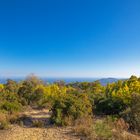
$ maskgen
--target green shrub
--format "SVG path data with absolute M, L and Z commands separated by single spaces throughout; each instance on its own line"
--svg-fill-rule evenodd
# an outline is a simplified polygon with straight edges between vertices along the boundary
M 60 125 L 69 125 L 73 123 L 74 121 L 75 120 L 83 116 L 87 115 L 91 115 L 92 113 L 92 107 L 88 98 L 89 97 L 84 94 L 75 95 L 71 94 L 66 94 L 68 95 L 62 96 L 56 100 L 52 108 L 52 120 L 55 124 Z
M 21 106 L 22 105 L 17 102 L 11 102 L 5 101 L 1 104 L 1 108 L 0 106 L 1 110 L 4 110 L 10 113 L 11 113 L 15 112 L 20 111 L 21 107 Z
M 108 115 L 113 115 L 121 113 L 124 109 L 125 111 L 126 106 L 123 101 L 122 99 L 114 97 L 108 97 L 110 98 L 105 98 L 101 99 L 95 104 L 96 108 L 95 109 L 96 113 Z
M 140 132 L 140 95 L 138 94 L 132 94 L 131 104 L 129 108 L 126 109 L 128 110 L 125 110 L 122 114 L 122 115 L 127 122 L 129 123 L 130 127 L 130 129 Z

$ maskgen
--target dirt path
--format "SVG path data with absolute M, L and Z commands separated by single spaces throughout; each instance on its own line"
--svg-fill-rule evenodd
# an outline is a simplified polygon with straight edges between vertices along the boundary
M 1 131 L 0 136 L 0 140 L 81 140 L 75 136 L 74 137 L 71 133 L 71 128 L 24 128 L 17 126 L 13 126 L 11 130 L 3 131 Z
M 73 135 L 72 130 L 70 127 L 65 128 L 61 128 L 50 126 L 52 127 L 42 128 L 36 128 L 30 127 L 30 122 L 29 125 L 23 127 L 16 125 L 11 126 L 11 129 L 7 130 L 4 130 L 0 131 L 0 140 L 81 140 L 78 137 Z M 31 121 L 34 120 L 42 120 L 47 122 L 45 123 L 49 125 L 49 119 L 51 115 L 51 113 L 47 110 L 35 110 L 31 109 L 31 110 L 24 112 L 24 116 L 25 115 L 29 117 Z

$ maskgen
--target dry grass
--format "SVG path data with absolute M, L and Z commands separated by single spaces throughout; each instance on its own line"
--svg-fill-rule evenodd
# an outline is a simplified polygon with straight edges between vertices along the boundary
M 108 118 L 102 119 L 94 119 L 90 118 L 86 117 L 88 118 L 82 118 L 76 121 L 75 127 L 74 128 L 74 132 L 80 135 L 86 139 L 87 140 L 140 140 L 140 137 L 136 135 L 134 135 L 129 132 L 128 131 L 129 125 L 122 119 L 118 119 L 114 121 L 111 121 L 113 120 Z
M 93 130 L 93 119 L 91 117 L 87 116 L 88 117 L 79 118 L 81 119 L 76 120 L 75 124 L 74 129 L 73 129 L 75 133 L 76 133 L 82 137 L 84 137 L 86 139 L 95 139 L 95 134 Z
M 40 120 L 34 120 L 32 126 L 34 127 L 41 128 L 45 127 L 45 122 Z
M 7 129 L 9 124 L 8 120 L 7 119 L 7 115 L 3 113 L 0 113 L 0 129 Z

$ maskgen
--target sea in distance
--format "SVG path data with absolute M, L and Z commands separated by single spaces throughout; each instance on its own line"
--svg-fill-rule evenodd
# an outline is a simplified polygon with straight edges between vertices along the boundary
M 65 83 L 80 82 L 93 82 L 99 79 L 100 78 L 55 78 L 47 77 L 49 78 L 45 77 L 40 77 L 42 78 L 38 78 L 44 81 L 46 83 L 53 83 L 59 81 L 64 81 Z M 19 82 L 26 79 L 25 77 L 7 77 L 9 78 L 5 77 L 0 77 L 0 83 L 4 83 L 2 84 L 7 83 L 5 82 L 9 79 L 13 80 L 17 82 Z
M 64 81 L 67 85 L 68 83 L 81 82 L 93 82 L 98 80 L 102 85 L 106 85 L 107 83 L 111 83 L 115 82 L 119 80 L 122 80 L 122 77 L 121 79 L 113 78 L 58 78 L 54 77 L 56 78 L 46 77 L 40 77 L 39 79 L 43 80 L 45 83 L 51 83 L 49 84 L 60 81 Z M 4 82 L 5 84 L 7 80 L 10 79 L 15 81 L 18 82 L 22 81 L 26 79 L 26 77 L 7 77 L 9 78 L 4 77 L 0 77 L 0 83 L 4 84 Z

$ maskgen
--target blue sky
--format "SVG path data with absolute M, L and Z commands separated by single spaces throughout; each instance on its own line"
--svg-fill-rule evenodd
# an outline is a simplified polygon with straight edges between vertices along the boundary
M 0 2 L 0 76 L 24 76 L 34 72 L 37 76 L 58 77 L 128 77 L 133 74 L 140 76 L 140 0 L 68 0 L 4 0 Z

